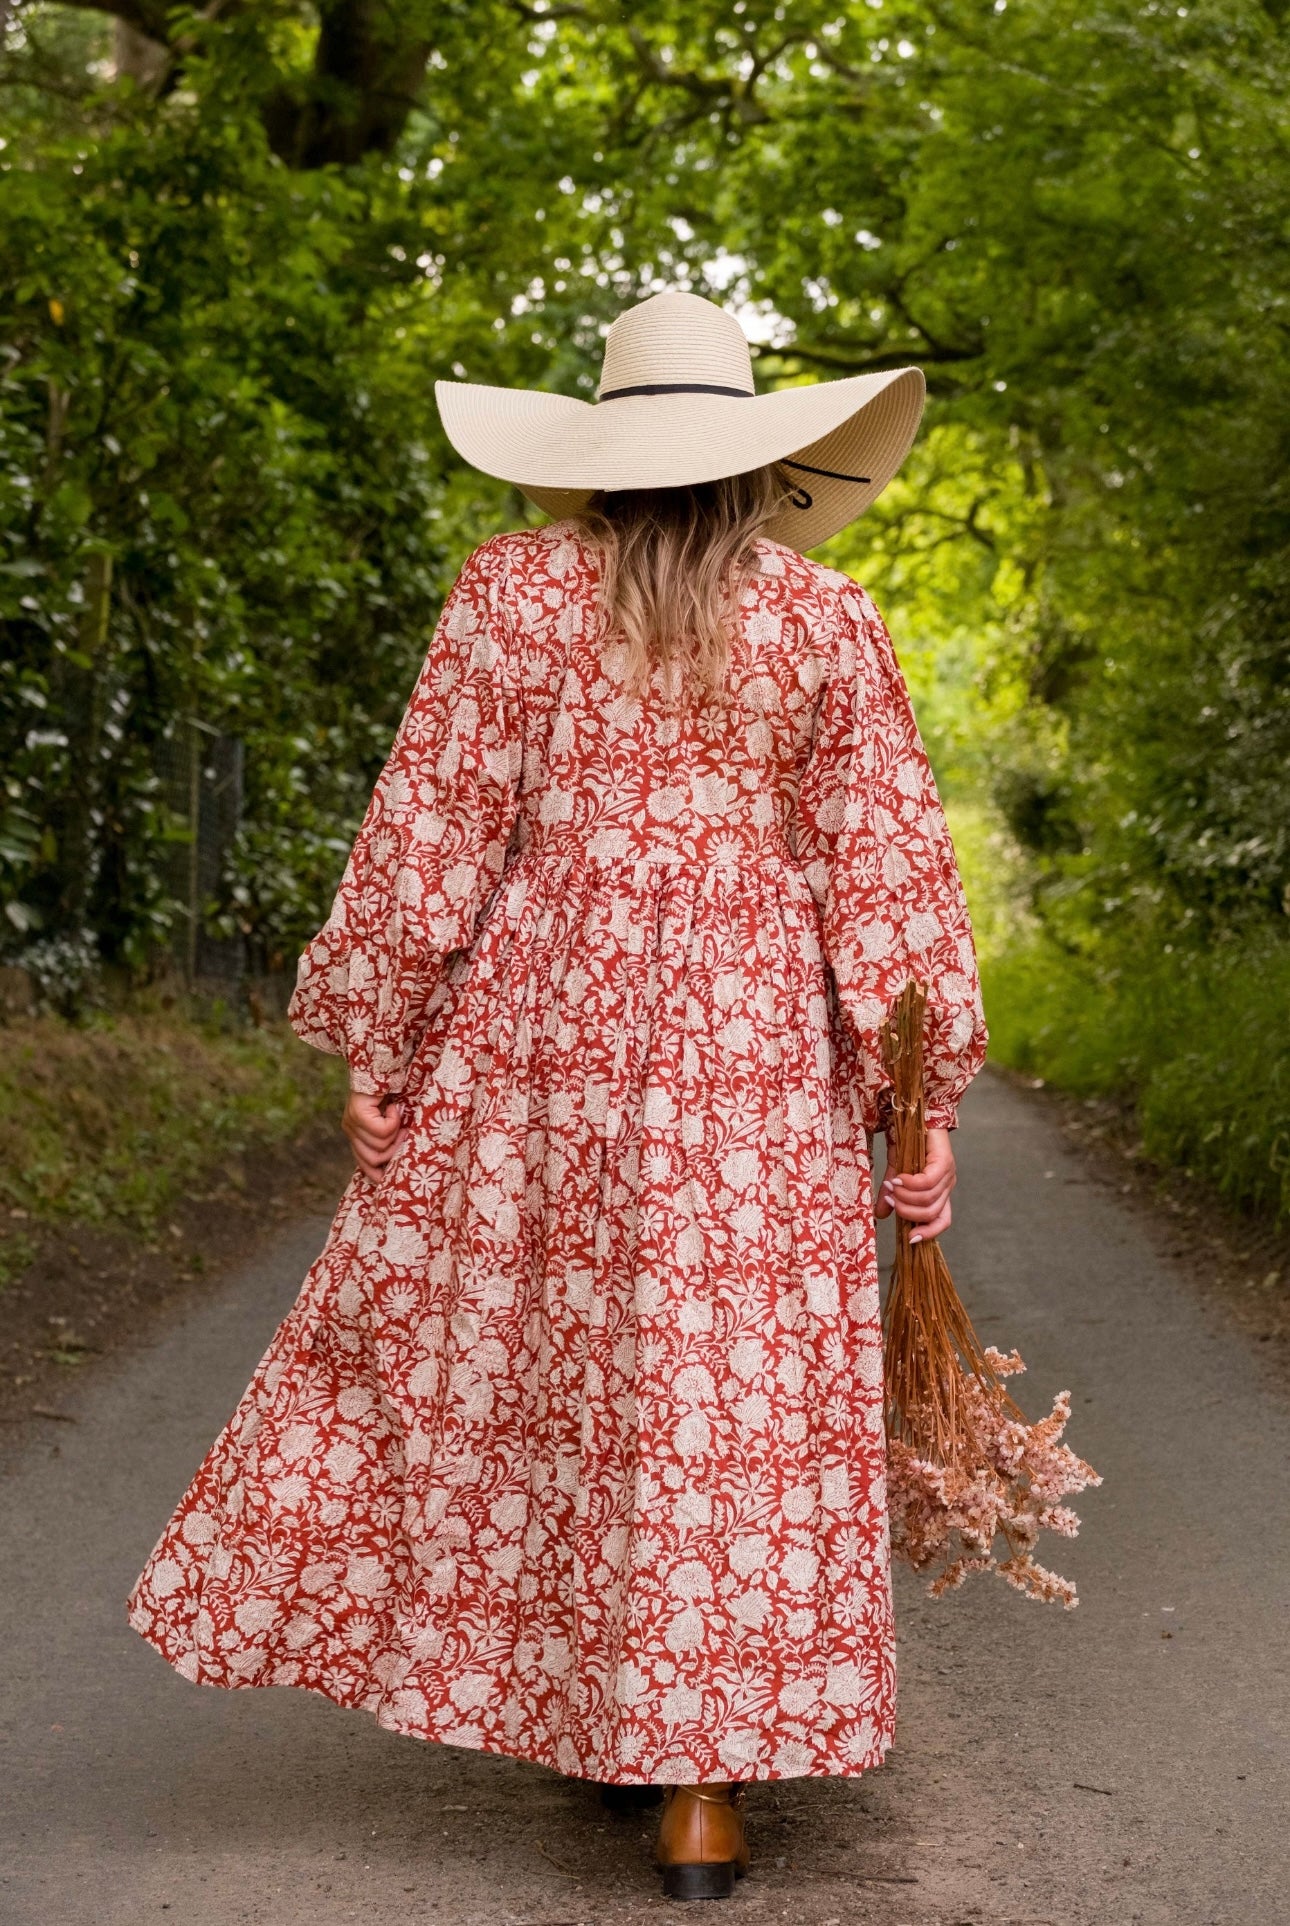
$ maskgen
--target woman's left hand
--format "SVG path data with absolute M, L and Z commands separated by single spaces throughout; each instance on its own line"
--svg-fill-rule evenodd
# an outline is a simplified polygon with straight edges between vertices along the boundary
M 910 1241 L 916 1243 L 936 1238 L 949 1228 L 952 1217 L 950 1197 L 957 1181 L 955 1161 L 948 1129 L 928 1128 L 926 1159 L 921 1173 L 885 1174 L 875 1208 L 875 1216 L 885 1218 L 893 1211 L 916 1226 Z

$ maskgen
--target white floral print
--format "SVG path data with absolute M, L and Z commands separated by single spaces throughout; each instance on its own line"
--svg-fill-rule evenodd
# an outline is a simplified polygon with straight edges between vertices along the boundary
M 760 542 L 725 696 L 681 707 L 624 692 L 621 652 L 600 638 L 594 551 L 573 523 L 487 542 L 454 587 L 326 925 L 302 959 L 291 1019 L 307 1041 L 346 1056 L 356 1089 L 402 1094 L 408 1139 L 380 1186 L 353 1179 L 324 1252 L 136 1585 L 131 1620 L 187 1678 L 226 1686 L 295 1684 L 369 1711 L 396 1730 L 618 1782 L 854 1774 L 879 1761 L 892 1735 L 894 1691 L 878 1309 L 867 1143 L 882 1100 L 878 1023 L 911 972 L 930 984 L 929 1122 L 948 1124 L 985 1048 L 970 930 L 943 816 L 884 624 L 861 587 L 773 543 Z

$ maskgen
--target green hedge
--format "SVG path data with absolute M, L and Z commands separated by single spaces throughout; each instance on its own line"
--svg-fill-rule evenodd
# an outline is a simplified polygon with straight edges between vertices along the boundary
M 1036 936 L 985 961 L 984 974 L 992 1057 L 1013 1069 L 1033 1073 L 1074 1094 L 1117 1097 L 1132 1103 L 1148 1156 L 1200 1175 L 1236 1206 L 1290 1218 L 1290 1056 L 1285 1045 L 1290 1001 L 1290 941 L 1262 931 L 1244 942 L 1234 938 L 1205 953 L 1154 943 L 1095 967 Z

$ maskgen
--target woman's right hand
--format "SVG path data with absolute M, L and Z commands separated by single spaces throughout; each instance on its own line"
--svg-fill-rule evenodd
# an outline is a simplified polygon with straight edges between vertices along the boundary
M 371 1184 L 378 1184 L 403 1142 L 405 1134 L 400 1100 L 397 1095 L 369 1095 L 350 1090 L 343 1115 L 342 1127 L 350 1142 L 358 1169 Z

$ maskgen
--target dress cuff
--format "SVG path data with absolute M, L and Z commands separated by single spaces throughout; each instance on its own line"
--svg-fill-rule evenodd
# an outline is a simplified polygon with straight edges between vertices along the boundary
M 349 1087 L 352 1093 L 368 1096 L 384 1096 L 391 1093 L 390 1079 L 378 1079 L 365 1066 L 350 1064 L 349 1069 Z
M 953 1130 L 958 1127 L 958 1102 L 942 1102 L 935 1104 L 930 1104 L 925 1107 L 925 1126 L 931 1128 Z

